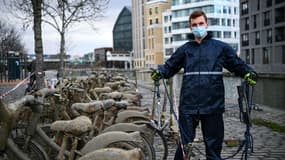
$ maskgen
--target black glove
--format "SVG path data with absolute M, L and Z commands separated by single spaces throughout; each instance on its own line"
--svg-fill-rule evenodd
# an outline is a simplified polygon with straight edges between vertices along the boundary
M 157 70 L 153 70 L 151 73 L 151 78 L 153 81 L 157 81 L 161 79 L 161 75 L 159 71 Z
M 257 73 L 253 72 L 251 72 L 247 73 L 244 77 L 244 78 L 248 83 L 248 84 L 252 86 L 256 85 L 258 78 Z

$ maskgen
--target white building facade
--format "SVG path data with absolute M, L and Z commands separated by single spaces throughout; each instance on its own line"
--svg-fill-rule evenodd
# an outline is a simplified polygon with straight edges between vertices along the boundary
M 240 45 L 239 16 L 239 0 L 172 0 L 171 12 L 167 11 L 164 14 L 164 56 L 166 60 L 171 54 L 170 52 L 175 50 L 180 46 L 188 41 L 188 34 L 191 32 L 189 28 L 189 16 L 192 12 L 197 10 L 201 10 L 205 12 L 208 18 L 208 25 L 209 23 L 208 31 L 212 31 L 215 39 L 221 40 L 231 45 L 237 52 L 238 55 L 240 51 Z M 167 21 L 171 17 L 171 26 L 169 29 L 169 21 Z M 168 35 L 171 34 L 171 37 Z

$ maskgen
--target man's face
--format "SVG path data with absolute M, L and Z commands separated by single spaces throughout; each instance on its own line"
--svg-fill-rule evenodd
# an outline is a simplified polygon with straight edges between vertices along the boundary
M 197 17 L 195 19 L 191 19 L 190 29 L 192 30 L 193 27 L 199 27 L 204 26 L 202 27 L 208 28 L 208 25 L 204 17 L 205 16 L 201 16 Z

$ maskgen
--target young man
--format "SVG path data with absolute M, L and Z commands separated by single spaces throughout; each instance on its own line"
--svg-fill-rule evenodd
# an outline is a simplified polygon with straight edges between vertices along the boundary
M 179 106 L 179 126 L 183 145 L 186 145 L 194 141 L 195 135 L 196 126 L 201 122 L 201 127 L 206 150 L 206 155 L 208 160 L 221 160 L 221 152 L 224 135 L 224 131 L 223 114 L 225 105 L 224 98 L 224 89 L 222 69 L 225 68 L 231 72 L 233 72 L 238 76 L 246 78 L 251 85 L 256 85 L 257 74 L 239 58 L 233 48 L 223 42 L 213 39 L 211 33 L 207 31 L 208 26 L 206 14 L 201 11 L 194 11 L 189 18 L 190 29 L 192 33 L 189 41 L 177 49 L 170 58 L 166 61 L 164 65 L 159 66 L 158 70 L 152 72 L 151 76 L 153 80 L 158 80 L 161 78 L 170 78 L 182 68 L 184 69 Z M 181 147 L 178 145 L 175 156 L 175 160 L 181 160 L 183 159 Z

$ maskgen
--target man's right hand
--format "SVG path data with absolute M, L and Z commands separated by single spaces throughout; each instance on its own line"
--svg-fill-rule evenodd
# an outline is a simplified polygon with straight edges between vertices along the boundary
M 257 82 L 258 77 L 256 73 L 254 72 L 251 72 L 247 73 L 244 77 L 244 78 L 248 83 L 250 86 L 255 86 Z
M 161 76 L 158 70 L 153 70 L 151 73 L 151 78 L 153 81 L 157 81 L 161 79 Z

